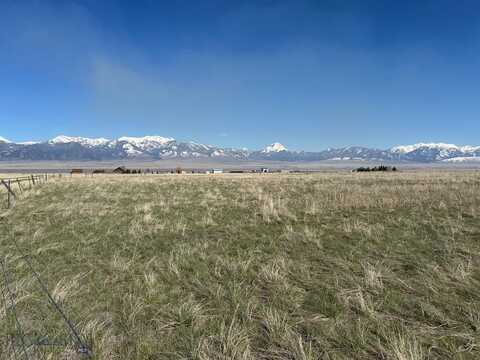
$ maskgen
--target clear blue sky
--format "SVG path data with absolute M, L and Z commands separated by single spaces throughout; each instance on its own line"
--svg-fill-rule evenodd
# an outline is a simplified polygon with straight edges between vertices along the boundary
M 424 141 L 436 141 L 480 145 L 480 1 L 474 0 L 200 0 L 0 0 L 0 135 L 15 141 L 42 140 L 61 134 L 96 137 L 159 135 L 225 146 L 258 148 L 278 140 L 293 149 L 318 150 L 333 146 L 358 145 L 381 147 Z

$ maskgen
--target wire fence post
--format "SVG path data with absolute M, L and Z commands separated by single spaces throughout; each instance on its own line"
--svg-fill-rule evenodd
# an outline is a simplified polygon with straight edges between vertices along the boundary
M 6 180 L 1 179 L 1 183 L 4 185 L 7 190 L 7 204 L 8 208 L 10 208 L 12 204 L 12 200 L 14 200 L 16 199 L 16 195 L 11 188 L 11 180 L 4 181 Z
M 40 185 L 49 181 L 52 177 L 45 173 L 46 174 L 30 175 L 21 177 L 13 178 L 0 178 L 0 187 L 5 187 L 6 191 L 7 190 L 5 202 L 6 201 L 7 208 L 11 208 L 15 203 L 17 199 L 17 193 L 24 193 L 24 191 L 32 189 L 32 187 L 36 185 Z M 61 179 L 61 174 L 57 175 L 53 175 L 53 178 L 57 177 Z M 23 183 L 28 183 L 28 187 L 23 185 Z M 16 183 L 18 188 L 13 189 Z M 1 200 L 3 203 L 4 199 Z

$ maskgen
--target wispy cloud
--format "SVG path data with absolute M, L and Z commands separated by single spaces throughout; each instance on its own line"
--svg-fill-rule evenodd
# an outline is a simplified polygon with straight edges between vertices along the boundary
M 0 112 L 0 119 L 29 119 L 35 126 L 41 119 L 44 128 L 93 132 L 101 131 L 109 137 L 114 127 L 123 133 L 154 132 L 170 136 L 185 137 L 208 142 L 211 136 L 226 137 L 234 145 L 245 144 L 245 138 L 252 139 L 248 146 L 256 147 L 275 132 L 279 139 L 298 147 L 323 141 L 330 145 L 359 142 L 373 142 L 395 134 L 402 139 L 412 133 L 452 132 L 450 120 L 440 125 L 438 119 L 454 118 L 466 125 L 474 122 L 478 111 L 475 107 L 476 83 L 473 75 L 478 64 L 478 22 L 471 11 L 462 26 L 441 28 L 444 18 L 437 8 L 419 4 L 420 10 L 437 16 L 407 26 L 399 22 L 396 8 L 370 7 L 363 2 L 315 1 L 311 0 L 226 2 L 221 0 L 207 0 L 193 3 L 180 1 L 145 1 L 132 2 L 81 0 L 60 1 L 48 0 L 0 0 L 0 68 L 10 79 L 3 79 L 0 94 L 4 112 Z M 466 7 L 462 7 L 455 23 L 459 25 Z M 445 39 L 441 34 L 450 36 L 450 46 L 445 46 Z M 398 11 L 411 11 L 398 4 Z
M 161 114 L 163 110 L 168 106 L 174 91 L 161 81 L 157 76 L 149 75 L 144 71 L 137 70 L 133 67 L 110 61 L 108 58 L 100 56 L 93 56 L 92 61 L 91 85 L 94 95 L 94 103 L 98 111 L 109 113 L 113 116 L 119 118 L 130 118 L 134 117 L 141 119 L 154 114 Z

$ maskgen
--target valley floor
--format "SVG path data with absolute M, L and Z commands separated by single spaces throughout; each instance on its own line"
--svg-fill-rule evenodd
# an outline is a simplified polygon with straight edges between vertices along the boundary
M 395 166 L 400 170 L 409 171 L 449 171 L 476 170 L 480 169 L 480 162 L 440 162 L 426 163 L 404 162 L 372 161 L 348 160 L 302 161 L 261 161 L 216 159 L 207 158 L 203 159 L 132 160 L 92 161 L 0 161 L 0 174 L 23 173 L 69 173 L 73 169 L 83 169 L 88 172 L 97 169 L 113 170 L 121 165 L 131 169 L 172 170 L 178 168 L 187 169 L 206 170 L 214 168 L 220 168 L 226 171 L 239 169 L 247 171 L 252 170 L 259 170 L 263 167 L 273 170 L 314 171 L 349 171 L 359 167 L 384 165 Z
M 15 208 L 0 214 L 1 295 L 0 300 L 0 359 L 9 359 L 25 351 L 30 359 L 87 358 L 77 352 L 80 344 L 58 312 L 52 306 L 40 284 L 39 277 L 97 359 L 480 359 L 480 176 L 476 171 L 367 174 L 336 173 L 305 175 L 284 174 L 224 176 L 108 176 L 63 178 L 35 188 L 22 195 Z

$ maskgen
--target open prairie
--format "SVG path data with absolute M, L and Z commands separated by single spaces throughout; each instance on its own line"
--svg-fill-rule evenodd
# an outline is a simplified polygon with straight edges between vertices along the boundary
M 359 173 L 243 175 L 179 175 L 64 177 L 24 192 L 14 208 L 0 214 L 0 241 L 2 292 L 0 299 L 0 359 L 40 359 L 89 358 L 77 351 L 84 341 L 95 359 L 382 359 L 410 360 L 431 359 L 480 359 L 480 173 L 475 171 L 383 173 Z M 48 298 L 47 293 L 60 305 L 68 320 L 64 319 Z
M 179 167 L 183 169 L 198 170 L 208 170 L 214 168 L 221 168 L 227 171 L 240 169 L 245 171 L 258 170 L 263 167 L 273 170 L 307 171 L 342 171 L 349 170 L 364 166 L 379 166 L 379 161 L 353 160 L 294 161 L 281 161 L 265 160 L 259 161 L 230 159 L 210 159 L 182 159 L 142 160 L 92 161 L 0 161 L 0 172 L 10 177 L 14 174 L 49 173 L 68 173 L 73 169 L 84 169 L 90 172 L 95 169 L 113 170 L 121 165 L 131 169 L 152 169 L 163 171 L 173 170 Z M 382 161 L 383 165 L 395 166 L 401 169 L 410 171 L 414 170 L 421 171 L 427 170 L 440 171 L 468 170 L 472 171 L 480 169 L 480 162 L 435 162 L 431 163 L 419 162 Z

